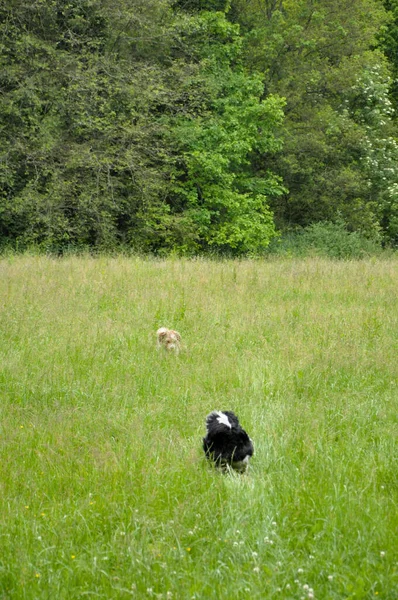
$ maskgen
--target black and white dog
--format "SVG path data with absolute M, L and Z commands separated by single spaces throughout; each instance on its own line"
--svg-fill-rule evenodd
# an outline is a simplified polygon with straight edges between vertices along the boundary
M 233 469 L 242 473 L 247 470 L 249 459 L 253 454 L 254 450 L 252 441 L 246 432 L 241 426 L 238 419 L 234 413 L 230 411 L 212 411 L 206 418 L 207 435 L 203 439 L 203 449 L 208 459 L 214 461 L 215 465 L 225 470 Z

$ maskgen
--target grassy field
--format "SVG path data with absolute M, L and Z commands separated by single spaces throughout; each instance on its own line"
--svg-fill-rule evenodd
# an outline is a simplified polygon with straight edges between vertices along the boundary
M 397 466 L 398 330 L 398 261 L 329 262 L 325 260 L 215 262 L 174 260 L 152 261 L 124 258 L 73 258 L 19 257 L 0 260 L 0 509 L 0 599 L 149 598 L 182 600 L 297 599 L 398 599 L 398 470 Z M 256 444 L 248 475 L 223 476 L 208 466 L 201 449 L 205 416 L 211 409 L 234 410 Z M 156 352 L 155 330 L 164 324 L 181 331 L 186 346 L 178 357 Z

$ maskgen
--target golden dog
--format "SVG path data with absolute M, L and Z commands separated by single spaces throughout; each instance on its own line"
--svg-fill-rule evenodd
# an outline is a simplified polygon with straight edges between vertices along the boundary
M 181 344 L 181 335 L 177 331 L 169 329 L 165 327 L 161 327 L 156 331 L 157 339 L 157 348 L 163 348 L 167 351 L 174 352 L 177 354 L 179 353 Z

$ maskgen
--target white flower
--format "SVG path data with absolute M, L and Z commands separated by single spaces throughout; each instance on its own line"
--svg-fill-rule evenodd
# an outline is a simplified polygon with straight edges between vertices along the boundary
M 307 591 L 309 590 L 309 588 L 308 584 L 304 584 L 303 587 L 304 590 Z
M 252 555 L 253 558 L 257 558 L 258 557 L 258 553 L 254 551 L 253 550 Z
M 333 575 L 329 575 L 328 578 L 329 581 L 332 581 L 333 579 Z
M 297 571 L 297 573 L 302 574 L 303 573 L 303 569 L 301 568 L 300 567 Z
M 381 550 L 380 555 L 382 558 L 385 556 L 385 552 L 383 551 L 382 552 Z
M 253 572 L 258 573 L 260 572 L 260 568 L 258 567 L 254 567 L 253 570 Z

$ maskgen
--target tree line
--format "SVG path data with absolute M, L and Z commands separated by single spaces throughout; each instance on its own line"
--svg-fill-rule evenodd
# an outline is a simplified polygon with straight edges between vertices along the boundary
M 33 245 L 60 252 L 68 248 L 113 249 L 124 246 L 140 252 L 191 254 L 210 252 L 238 255 L 262 253 L 279 233 L 310 227 L 318 223 L 344 223 L 345 229 L 391 247 L 398 243 L 398 152 L 396 114 L 398 99 L 398 0 L 127 0 L 0 0 L 0 246 L 23 248 Z

